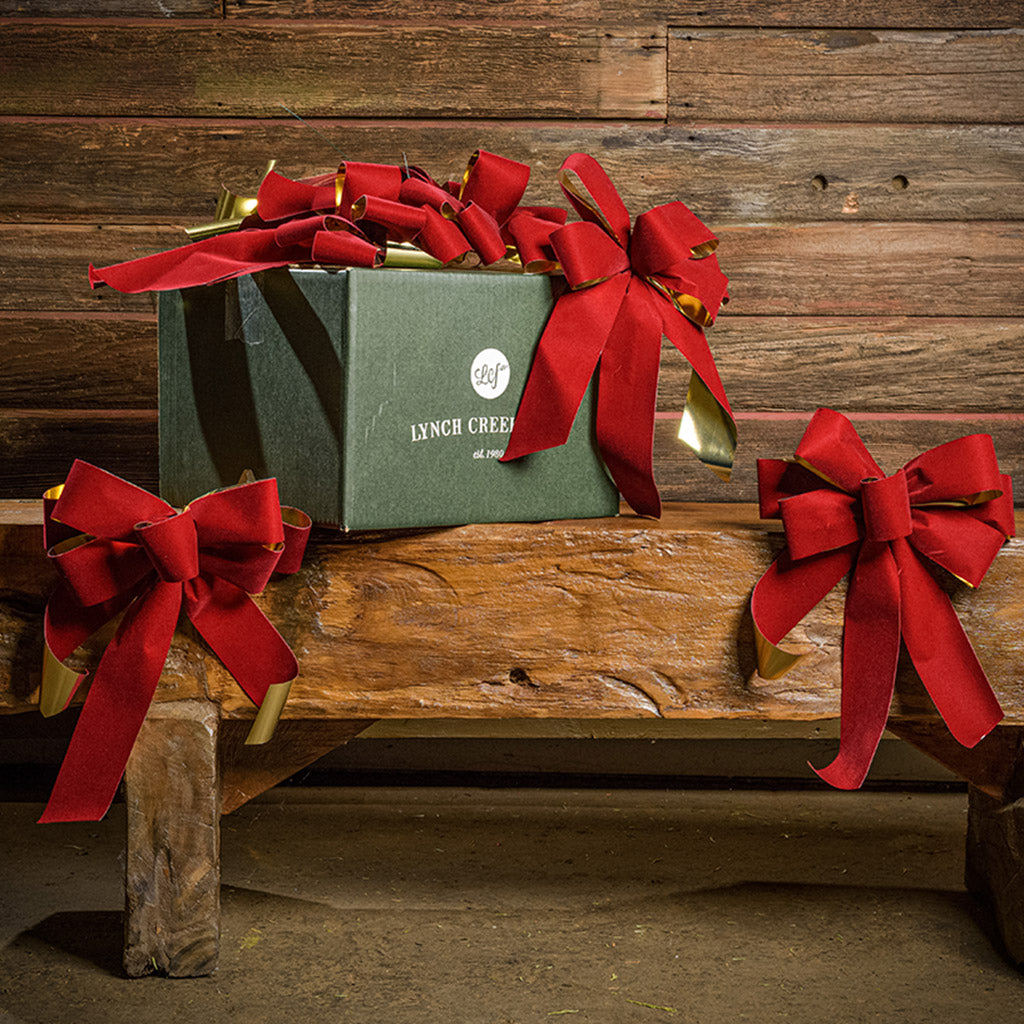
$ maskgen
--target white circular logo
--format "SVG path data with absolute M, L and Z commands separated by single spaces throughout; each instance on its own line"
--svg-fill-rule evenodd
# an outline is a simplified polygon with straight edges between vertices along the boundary
M 471 383 L 476 393 L 486 399 L 496 399 L 504 393 L 510 381 L 510 370 L 508 360 L 502 352 L 494 348 L 487 348 L 480 352 L 473 361 L 470 375 Z

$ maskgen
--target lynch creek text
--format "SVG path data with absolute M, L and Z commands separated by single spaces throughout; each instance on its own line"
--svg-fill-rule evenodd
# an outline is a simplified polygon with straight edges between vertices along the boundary
M 464 421 L 462 417 L 442 419 L 410 424 L 412 443 L 438 438 L 461 436 L 465 433 L 471 435 L 507 435 L 511 433 L 514 423 L 514 416 L 481 416 L 470 416 Z

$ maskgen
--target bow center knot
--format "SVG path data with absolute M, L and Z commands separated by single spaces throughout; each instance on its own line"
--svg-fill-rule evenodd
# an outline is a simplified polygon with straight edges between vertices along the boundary
M 199 573 L 199 551 L 197 534 L 193 516 L 187 509 L 179 513 L 169 513 L 167 517 L 156 521 L 138 523 L 135 527 L 136 538 L 149 557 L 160 578 L 166 582 L 182 582 L 195 578 Z
M 624 249 L 608 234 L 596 224 L 586 221 L 571 224 L 552 232 L 551 244 L 561 266 L 567 282 L 573 290 L 589 287 L 631 269 L 630 259 Z
M 882 478 L 862 481 L 861 492 L 862 506 L 866 539 L 874 541 L 885 542 L 910 535 L 913 527 L 907 482 L 905 473 L 901 468 L 896 474 Z

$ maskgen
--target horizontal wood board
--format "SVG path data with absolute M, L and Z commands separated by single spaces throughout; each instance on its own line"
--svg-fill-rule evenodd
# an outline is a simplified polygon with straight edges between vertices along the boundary
M 66 0 L 0 0 L 0 17 L 40 18 L 45 17 L 72 18 L 84 20 L 113 17 L 118 18 L 147 17 L 163 19 L 176 18 L 215 18 L 223 16 L 223 0 L 94 0 L 87 5 L 73 6 Z
M 283 104 L 306 116 L 408 117 L 425 116 L 513 118 L 672 118 L 725 121 L 1019 123 L 1024 107 L 1019 79 L 1024 61 L 1024 29 L 932 30 L 669 28 L 617 27 L 462 24 L 457 31 L 448 26 L 363 23 L 173 20 L 86 23 L 10 19 L 4 29 L 6 57 L 0 69 L 0 114 L 287 117 Z
M 555 175 L 568 154 L 581 150 L 600 160 L 634 216 L 657 204 L 682 199 L 713 228 L 728 224 L 831 220 L 934 221 L 1016 219 L 1024 205 L 1024 132 L 1012 125 L 921 126 L 889 125 L 758 125 L 559 122 L 411 121 L 299 120 L 60 118 L 0 116 L 0 221 L 197 224 L 211 219 L 220 183 L 241 194 L 255 194 L 268 160 L 276 158 L 280 172 L 294 178 L 332 170 L 342 158 L 397 164 L 405 158 L 442 180 L 461 177 L 470 154 L 481 147 L 527 163 L 533 170 L 525 201 L 567 206 Z
M 1024 64 L 1024 29 L 935 31 L 911 33 L 883 30 L 813 29 L 809 30 L 671 28 L 669 35 L 669 114 L 670 118 L 775 121 L 910 122 L 1020 122 L 1024 113 L 1024 92 L 1020 85 Z
M 652 23 L 749 26 L 824 25 L 843 27 L 873 27 L 932 28 L 953 27 L 986 28 L 1015 27 L 1021 22 L 1017 0 L 995 0 L 980 6 L 949 0 L 915 0 L 897 5 L 876 0 L 829 2 L 825 0 L 794 0 L 766 5 L 763 0 L 720 0 L 712 4 L 699 0 L 639 0 L 628 4 L 617 0 L 222 0 L 95 0 L 87 6 L 73 7 L 65 0 L 0 0 L 0 16 L 83 18 L 116 17 L 217 17 L 223 12 L 228 18 L 276 18 L 350 21 L 391 20 L 450 23 L 477 20 L 577 22 L 587 24 L 648 24 Z
M 586 26 L 555 29 L 541 26 L 468 25 L 460 28 L 389 25 L 288 24 L 184 21 L 80 24 L 72 22 L 11 21 L 3 27 L 5 58 L 0 67 L 0 113 L 32 114 L 290 117 L 283 104 L 305 116 L 401 117 L 426 116 L 661 118 L 665 117 L 665 31 L 625 28 L 612 32 Z
M 756 521 L 753 507 L 674 506 L 660 523 L 629 518 L 528 525 L 473 526 L 381 539 L 370 536 L 314 543 L 300 574 L 272 582 L 259 603 L 301 656 L 303 670 L 286 709 L 289 717 L 650 717 L 808 719 L 836 716 L 839 706 L 839 638 L 844 588 L 838 587 L 794 630 L 791 639 L 814 652 L 781 681 L 756 677 L 747 601 L 753 584 L 780 549 L 781 534 Z M 1024 643 L 1017 628 L 1024 591 L 1024 542 L 1016 539 L 999 554 L 984 583 L 975 590 L 951 584 L 955 605 L 1011 721 L 1024 721 Z M 0 526 L 0 616 L 0 709 L 21 710 L 33 700 L 32 650 L 38 653 L 38 615 L 51 573 L 41 552 L 39 527 Z M 223 668 L 185 628 L 173 648 L 157 699 L 212 696 L 229 715 L 251 713 Z M 902 666 L 897 712 L 912 718 L 933 714 L 911 667 Z

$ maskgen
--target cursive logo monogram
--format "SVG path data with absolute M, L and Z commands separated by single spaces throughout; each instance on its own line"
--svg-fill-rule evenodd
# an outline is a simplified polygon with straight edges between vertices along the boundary
M 510 380 L 510 367 L 507 359 L 501 351 L 493 348 L 487 348 L 477 354 L 471 366 L 470 380 L 475 392 L 482 397 L 488 399 L 496 399 L 504 393 Z

